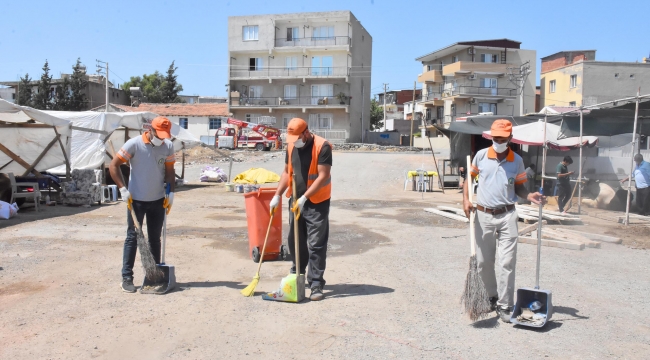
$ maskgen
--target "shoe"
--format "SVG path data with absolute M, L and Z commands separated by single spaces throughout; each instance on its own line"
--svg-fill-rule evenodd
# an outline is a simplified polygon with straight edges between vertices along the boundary
M 489 299 L 491 311 L 496 311 L 497 309 L 497 298 L 495 297 L 490 297 Z
M 313 301 L 319 301 L 323 299 L 324 297 L 324 295 L 322 291 L 322 287 L 320 286 L 314 286 L 316 287 L 311 288 L 310 300 Z
M 121 284 L 121 288 L 123 292 L 131 293 L 135 293 L 137 289 L 134 285 L 133 283 L 133 279 L 129 278 L 124 278 Z
M 502 321 L 506 323 L 510 323 L 512 308 L 506 307 L 497 306 L 496 311 Z

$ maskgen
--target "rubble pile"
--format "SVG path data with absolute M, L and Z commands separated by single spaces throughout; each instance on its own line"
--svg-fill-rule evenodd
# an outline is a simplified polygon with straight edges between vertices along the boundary
M 339 151 L 371 151 L 400 152 L 420 152 L 424 150 L 418 147 L 400 146 L 389 146 L 373 144 L 353 143 L 347 143 L 345 144 L 338 144 L 334 145 L 334 150 Z

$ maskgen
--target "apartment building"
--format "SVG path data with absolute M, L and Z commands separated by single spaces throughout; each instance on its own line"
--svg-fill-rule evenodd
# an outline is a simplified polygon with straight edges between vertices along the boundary
M 491 113 L 497 115 L 519 115 L 520 101 L 517 84 L 518 80 L 511 76 L 519 74 L 521 66 L 528 62 L 530 74 L 523 83 L 523 113 L 533 112 L 535 108 L 535 83 L 536 51 L 521 49 L 521 42 L 508 39 L 457 42 L 415 59 L 422 63 L 423 71 L 417 78 L 422 85 L 422 101 L 424 119 L 433 124 L 447 124 L 459 117 L 484 113 Z
M 548 107 L 587 106 L 614 100 L 635 95 L 639 87 L 647 93 L 650 88 L 650 62 L 644 58 L 643 62 L 618 62 L 596 61 L 596 50 L 573 50 L 569 51 L 563 51 L 541 58 L 540 93 L 541 107 Z
M 291 118 L 300 117 L 307 121 L 311 130 L 335 143 L 348 142 L 360 142 L 364 129 L 369 129 L 372 52 L 372 37 L 350 11 L 320 12 L 228 17 L 230 110 L 234 118 L 255 122 L 258 117 L 271 116 L 276 118 L 276 127 L 284 129 Z

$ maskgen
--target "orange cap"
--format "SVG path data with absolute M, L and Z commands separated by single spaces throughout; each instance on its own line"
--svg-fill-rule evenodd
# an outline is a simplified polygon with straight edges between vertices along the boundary
M 499 119 L 494 121 L 491 127 L 491 137 L 507 137 L 511 136 L 512 132 L 512 125 L 510 121 L 505 119 Z
M 294 118 L 290 120 L 287 126 L 287 134 L 286 139 L 287 143 L 291 143 L 295 142 L 304 131 L 308 128 L 307 123 L 303 119 L 299 118 Z
M 152 120 L 151 126 L 155 131 L 157 137 L 162 139 L 171 138 L 171 134 L 172 124 L 168 118 L 160 116 Z

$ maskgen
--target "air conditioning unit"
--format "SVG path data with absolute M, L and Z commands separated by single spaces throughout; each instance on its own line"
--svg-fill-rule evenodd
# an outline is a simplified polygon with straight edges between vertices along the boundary
M 477 102 L 475 98 L 471 98 L 469 101 L 470 104 L 476 104 Z
M 475 80 L 479 77 L 475 74 L 470 74 L 468 77 L 469 80 Z
M 469 48 L 468 49 L 468 53 L 469 55 L 473 55 L 475 52 L 474 53 L 474 49 L 475 48 L 471 47 Z

